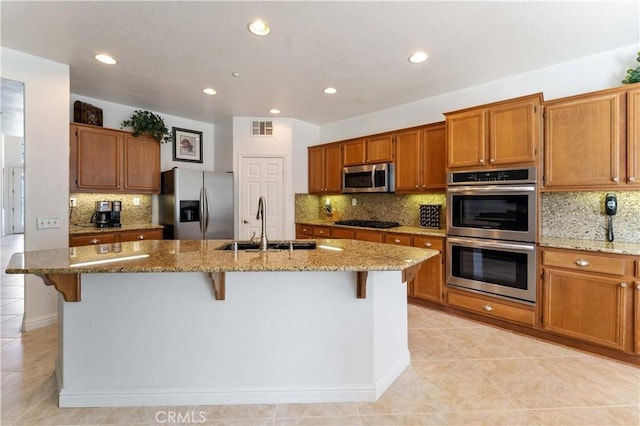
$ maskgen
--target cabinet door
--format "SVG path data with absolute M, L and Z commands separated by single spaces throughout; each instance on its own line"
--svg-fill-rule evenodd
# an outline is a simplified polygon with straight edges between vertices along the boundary
M 447 145 L 448 149 L 447 156 L 447 163 L 450 168 L 467 167 L 477 167 L 485 164 L 486 138 L 486 110 L 474 110 L 447 115 L 446 120 Z
M 621 135 L 620 126 L 621 95 L 617 93 L 597 94 L 550 103 L 545 108 L 545 187 L 551 188 L 572 187 L 608 187 L 619 184 L 619 172 Z
M 372 163 L 393 162 L 394 158 L 394 134 L 388 134 L 367 138 L 366 143 L 366 163 Z
M 437 125 L 429 126 L 423 130 L 422 142 L 420 155 L 422 159 L 421 170 L 421 181 L 422 189 L 442 189 L 446 188 L 446 129 L 443 122 Z
M 420 190 L 422 186 L 420 181 L 421 159 L 421 153 L 422 131 L 418 129 L 402 132 L 397 133 L 395 170 L 396 192 L 415 192 Z
M 357 165 L 365 164 L 366 156 L 365 139 L 352 140 L 354 141 L 345 142 L 343 145 L 343 166 Z
M 375 242 L 379 243 L 383 241 L 383 236 L 381 232 L 364 230 L 354 230 L 354 236 L 356 240 Z
M 91 234 L 76 236 L 70 236 L 69 246 L 72 247 L 88 245 L 108 244 L 116 242 L 116 234 L 112 233 L 97 233 L 95 234 Z
M 155 230 L 147 230 L 127 231 L 123 231 L 119 233 L 119 240 L 122 242 L 134 241 L 149 240 L 159 240 L 163 239 L 162 229 L 157 229 Z
M 538 145 L 540 118 L 540 103 L 538 99 L 504 104 L 489 109 L 489 164 L 494 165 L 535 162 L 535 150 Z
M 160 143 L 151 137 L 143 136 L 135 137 L 131 135 L 125 134 L 123 143 L 124 155 L 124 190 L 140 193 L 160 193 Z
M 405 246 L 412 246 L 412 236 L 404 234 L 400 234 L 384 233 L 384 242 L 388 244 L 400 245 Z
M 74 126 L 76 135 L 76 180 L 78 190 L 110 191 L 119 191 L 121 185 L 120 181 L 122 162 L 122 134 L 106 129 Z
M 330 238 L 330 228 L 325 226 L 314 226 L 313 229 L 314 237 L 323 238 Z
M 324 179 L 325 185 L 324 190 L 328 193 L 341 193 L 342 189 L 342 166 L 341 145 L 326 146 L 324 152 Z
M 311 194 L 315 194 L 322 193 L 324 189 L 324 147 L 312 147 L 308 149 L 308 192 Z
M 331 238 L 342 239 L 353 239 L 354 235 L 354 233 L 352 230 L 339 228 L 333 226 L 330 230 L 330 234 Z
M 424 262 L 416 274 L 412 284 L 412 296 L 422 299 L 431 301 L 442 304 L 443 263 L 443 240 L 439 238 L 432 238 L 415 236 L 412 245 L 416 247 L 427 248 L 440 251 L 439 255 L 431 258 Z
M 627 98 L 627 183 L 631 185 L 640 185 L 640 88 L 628 91 Z
M 633 292 L 634 296 L 634 322 L 633 326 L 634 334 L 634 350 L 636 353 L 640 353 L 640 281 L 635 281 L 633 285 L 635 290 Z
M 625 283 L 618 279 L 602 277 L 594 275 L 546 268 L 544 274 L 543 317 L 543 327 L 548 331 L 618 349 L 624 349 L 627 287 Z

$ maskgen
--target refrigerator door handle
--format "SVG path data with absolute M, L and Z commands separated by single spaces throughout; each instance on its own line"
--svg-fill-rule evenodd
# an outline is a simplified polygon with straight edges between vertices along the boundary
M 208 193 L 205 187 L 204 190 L 205 210 L 205 214 L 204 231 L 205 233 L 209 226 L 209 206 Z
M 204 205 L 204 188 L 201 188 L 200 192 L 199 207 L 199 214 L 200 212 L 199 220 L 199 224 L 200 232 L 204 234 L 204 223 L 205 219 L 204 214 L 205 214 Z

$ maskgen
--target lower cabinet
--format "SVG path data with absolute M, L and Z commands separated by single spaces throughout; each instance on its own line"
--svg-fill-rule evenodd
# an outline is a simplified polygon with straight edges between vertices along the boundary
M 354 239 L 364 241 L 375 242 L 379 243 L 383 242 L 383 235 L 381 232 L 375 231 L 363 230 L 359 229 L 354 231 Z
M 436 237 L 413 236 L 413 247 L 426 248 L 439 251 L 439 254 L 425 262 L 417 273 L 412 283 L 410 295 L 417 298 L 438 303 L 442 303 L 443 286 L 444 280 L 444 261 L 445 257 L 444 246 L 444 238 Z
M 640 325 L 640 298 L 637 280 L 633 276 L 634 262 L 629 257 L 588 252 L 553 249 L 542 249 L 543 282 L 542 301 L 542 328 L 549 332 L 620 350 L 640 352 L 637 329 Z
M 447 304 L 459 308 L 473 312 L 485 316 L 522 324 L 532 326 L 536 325 L 536 314 L 535 307 L 515 303 L 504 300 L 463 291 L 459 290 L 449 289 L 447 292 Z
M 146 229 L 144 230 L 118 231 L 108 232 L 98 232 L 89 234 L 77 235 L 71 235 L 69 238 L 69 246 L 74 247 L 88 245 L 108 244 L 112 243 L 145 240 L 159 240 L 163 239 L 162 229 Z

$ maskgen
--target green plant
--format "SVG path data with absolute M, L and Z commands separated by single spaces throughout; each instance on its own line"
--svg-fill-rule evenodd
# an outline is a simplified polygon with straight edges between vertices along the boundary
M 625 79 L 621 81 L 624 84 L 631 84 L 635 83 L 640 82 L 640 66 L 634 69 L 628 69 L 626 75 Z M 637 62 L 640 62 L 640 50 L 638 53 Z
M 166 142 L 171 142 L 172 138 L 163 120 L 160 116 L 149 111 L 139 110 L 135 110 L 133 114 L 129 120 L 124 120 L 121 124 L 121 128 L 130 127 L 133 129 L 133 135 L 137 137 L 142 134 L 149 135 L 161 143 Z

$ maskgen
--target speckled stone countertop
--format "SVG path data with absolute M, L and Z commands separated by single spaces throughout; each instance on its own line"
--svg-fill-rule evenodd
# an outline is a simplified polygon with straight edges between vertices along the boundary
M 124 224 L 120 227 L 97 228 L 94 226 L 85 226 L 71 225 L 69 228 L 69 235 L 74 235 L 74 236 L 86 234 L 103 233 L 108 233 L 124 231 L 142 230 L 163 229 L 163 225 L 157 225 L 149 223 L 145 223 L 141 224 Z
M 331 221 L 321 220 L 304 220 L 295 222 L 298 224 L 316 226 L 333 226 L 345 229 L 358 229 L 383 232 L 396 233 L 402 233 L 428 236 L 445 237 L 447 232 L 443 229 L 439 229 L 405 226 L 401 226 L 390 228 L 382 228 L 384 229 L 376 228 L 338 225 Z
M 640 244 L 632 243 L 611 242 L 588 240 L 547 237 L 543 237 L 538 244 L 542 247 L 560 248 L 598 252 L 620 254 L 640 256 Z
M 47 250 L 13 254 L 5 272 L 11 274 L 39 274 L 116 273 L 156 272 L 239 272 L 262 271 L 384 271 L 403 270 L 440 253 L 434 250 L 350 240 L 326 240 L 316 240 L 318 248 L 314 250 L 274 251 L 260 252 L 238 251 L 236 256 L 233 251 L 222 251 L 217 249 L 230 240 L 153 240 Z

